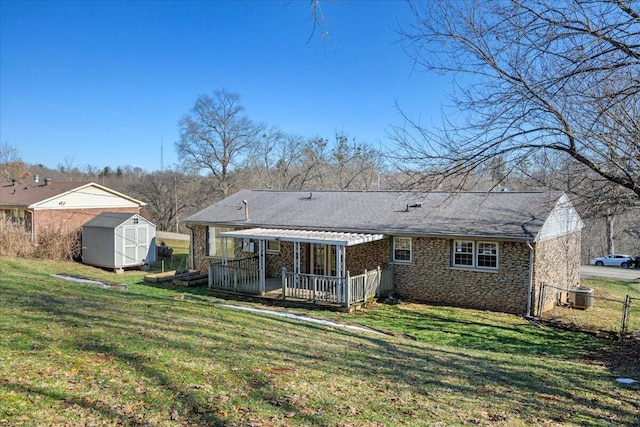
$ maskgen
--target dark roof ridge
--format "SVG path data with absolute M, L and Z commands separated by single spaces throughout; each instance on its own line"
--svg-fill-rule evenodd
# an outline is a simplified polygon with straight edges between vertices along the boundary
M 244 189 L 239 191 L 264 192 L 278 192 L 301 193 L 377 193 L 422 193 L 445 194 L 532 194 L 565 193 L 561 190 L 557 190 L 517 191 L 463 191 L 453 190 L 449 191 L 439 190 L 368 190 L 352 190 L 322 189 L 317 190 L 285 189 Z

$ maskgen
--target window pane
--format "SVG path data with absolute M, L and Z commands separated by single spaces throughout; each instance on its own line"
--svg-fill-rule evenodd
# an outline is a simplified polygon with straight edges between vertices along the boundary
M 393 251 L 393 257 L 394 261 L 411 261 L 411 238 L 399 237 L 395 237 L 393 241 L 394 250 Z
M 223 257 L 223 238 L 219 236 L 219 232 L 220 233 L 233 230 L 233 228 L 223 227 L 208 227 L 208 239 L 207 256 Z M 227 238 L 226 241 L 227 257 L 232 259 L 235 255 L 235 238 Z
M 478 254 L 477 265 L 478 267 L 493 268 L 497 267 L 497 243 L 482 242 L 478 244 Z
M 269 251 L 275 252 L 279 252 L 280 250 L 280 241 L 267 241 L 267 248 L 265 248 Z
M 460 266 L 473 266 L 473 242 L 469 241 L 454 241 L 454 255 L 453 264 Z

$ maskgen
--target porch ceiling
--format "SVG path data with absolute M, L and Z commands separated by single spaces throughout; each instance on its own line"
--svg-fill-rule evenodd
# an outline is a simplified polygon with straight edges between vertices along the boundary
M 321 231 L 276 229 L 254 228 L 250 229 L 223 232 L 219 234 L 222 237 L 244 238 L 260 240 L 274 240 L 289 242 L 312 243 L 325 244 L 341 246 L 351 246 L 384 239 L 384 234 L 353 233 Z

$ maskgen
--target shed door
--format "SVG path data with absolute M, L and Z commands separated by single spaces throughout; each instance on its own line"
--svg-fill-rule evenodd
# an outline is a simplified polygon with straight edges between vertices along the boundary
M 123 266 L 141 264 L 146 257 L 149 249 L 148 229 L 145 227 L 125 227 L 122 228 L 124 233 L 123 250 Z

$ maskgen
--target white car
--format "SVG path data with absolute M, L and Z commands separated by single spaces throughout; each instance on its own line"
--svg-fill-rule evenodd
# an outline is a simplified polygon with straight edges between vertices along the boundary
M 633 265 L 634 258 L 632 256 L 624 254 L 610 254 L 603 257 L 593 258 L 591 261 L 591 265 L 602 266 L 612 266 L 624 268 L 628 268 Z

